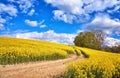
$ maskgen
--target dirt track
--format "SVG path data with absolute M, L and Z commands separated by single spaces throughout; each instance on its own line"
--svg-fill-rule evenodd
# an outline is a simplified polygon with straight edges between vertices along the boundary
M 68 58 L 59 60 L 51 61 L 34 62 L 24 64 L 8 65 L 4 66 L 0 65 L 0 78 L 53 78 L 53 77 L 62 73 L 65 72 L 67 66 L 66 63 L 72 62 L 80 59 L 84 59 L 85 58 L 84 55 L 79 56 L 73 55 L 69 56 Z

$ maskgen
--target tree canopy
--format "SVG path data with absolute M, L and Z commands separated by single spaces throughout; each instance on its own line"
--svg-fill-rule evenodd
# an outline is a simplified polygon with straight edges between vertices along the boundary
M 98 31 L 93 32 L 89 31 L 85 31 L 87 32 L 82 32 L 77 35 L 74 40 L 74 44 L 77 46 L 90 48 L 95 49 L 101 49 L 102 44 L 104 39 L 104 35 L 103 37 L 102 32 Z

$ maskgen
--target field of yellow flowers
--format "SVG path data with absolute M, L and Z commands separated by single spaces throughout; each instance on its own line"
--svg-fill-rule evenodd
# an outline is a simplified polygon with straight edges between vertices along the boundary
M 71 54 L 74 53 L 74 48 L 71 46 L 60 44 L 48 42 L 42 41 L 33 40 L 19 39 L 14 38 L 0 37 L 0 64 L 12 64 L 24 62 L 35 61 L 48 60 L 52 60 L 65 58 L 69 55 L 67 54 Z
M 70 46 L 62 44 L 60 44 L 49 42 L 33 40 L 22 39 L 10 38 L 4 37 L 0 37 L 0 64 L 12 64 L 26 62 L 35 61 L 48 60 L 52 60 L 65 58 L 70 54 L 72 54 L 76 52 L 77 55 L 81 55 L 81 53 L 85 55 L 87 57 L 83 60 L 81 60 L 74 62 L 68 64 L 68 69 L 65 74 L 65 78 L 120 78 L 120 54 L 110 53 L 111 52 L 106 52 L 95 50 L 84 48 L 82 48 L 74 46 Z
M 88 57 L 84 60 L 82 60 L 72 63 L 71 62 L 68 66 L 68 71 L 67 69 L 65 76 L 66 74 L 66 78 L 120 78 L 120 54 L 111 53 L 100 51 L 90 49 L 84 48 L 80 48 L 83 54 L 84 54 Z

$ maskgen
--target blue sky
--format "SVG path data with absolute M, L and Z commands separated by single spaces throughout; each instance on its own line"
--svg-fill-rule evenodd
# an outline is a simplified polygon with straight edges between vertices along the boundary
M 74 37 L 80 32 L 88 30 L 101 30 L 108 35 L 107 36 L 105 40 L 107 40 L 104 42 L 108 45 L 113 45 L 116 43 L 120 43 L 120 0 L 0 0 L 0 36 L 7 36 L 19 38 L 35 39 L 63 43 L 69 44 L 73 44 Z

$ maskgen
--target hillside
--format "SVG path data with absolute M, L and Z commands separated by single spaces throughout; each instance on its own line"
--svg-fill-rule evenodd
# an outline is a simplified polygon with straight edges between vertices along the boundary
M 91 49 L 84 48 L 80 48 L 82 53 L 87 57 L 87 59 L 78 61 L 73 63 L 71 63 L 68 65 L 68 69 L 67 74 L 66 73 L 67 78 L 120 78 L 120 54 L 107 52 L 100 51 Z
M 0 76 L 3 78 L 16 78 L 20 77 L 25 78 L 27 77 L 32 78 L 56 78 L 56 75 L 63 74 L 62 77 L 69 78 L 120 78 L 120 54 L 108 52 L 104 52 L 102 51 L 85 48 L 73 46 L 70 46 L 62 44 L 53 43 L 44 41 L 40 41 L 23 39 L 10 38 L 4 37 L 0 37 L 0 72 L 1 72 Z M 20 63 L 21 64 L 16 64 L 16 63 Z M 82 59 L 84 60 L 79 60 Z
M 80 49 L 77 47 L 69 46 L 67 45 L 54 43 L 50 42 L 42 41 L 32 40 L 22 39 L 12 38 L 4 37 L 0 37 L 0 78 L 19 78 L 17 77 L 22 78 L 20 77 L 24 78 L 29 77 L 29 78 L 38 77 L 42 78 L 51 77 L 55 76 L 59 74 L 64 73 L 67 66 L 66 64 L 73 61 L 74 61 L 85 58 L 83 57 L 85 56 L 77 56 L 80 55 Z M 48 60 L 50 61 L 47 61 Z
M 36 61 L 47 60 L 51 60 L 62 59 L 68 57 L 69 54 L 74 54 L 75 50 L 75 48 L 74 47 L 62 44 L 52 43 L 53 42 L 40 41 L 34 40 L 20 39 L 14 38 L 0 37 L 0 64 L 8 64 L 19 63 L 23 62 Z

